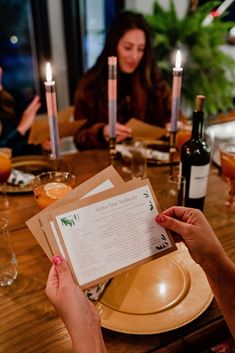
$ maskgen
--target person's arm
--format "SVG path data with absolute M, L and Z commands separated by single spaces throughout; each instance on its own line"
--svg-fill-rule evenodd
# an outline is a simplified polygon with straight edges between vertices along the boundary
M 32 101 L 28 106 L 23 113 L 20 121 L 17 127 L 17 131 L 23 136 L 24 136 L 26 132 L 30 129 L 33 123 L 36 116 L 36 114 L 39 109 L 41 105 L 40 100 L 40 98 L 37 94 Z
M 217 302 L 221 309 L 221 310 L 234 338 L 235 338 L 235 266 L 231 260 L 229 259 L 214 232 L 201 211 L 194 209 L 179 207 L 172 207 L 156 217 L 157 222 L 164 227 L 180 235 L 188 248 L 192 257 L 203 269 L 207 277 Z
M 53 257 L 53 265 L 50 271 L 45 291 L 49 299 L 61 317 L 67 328 L 72 340 L 73 353 L 105 353 L 107 352 L 105 347 L 102 335 L 99 315 L 95 307 L 87 298 L 78 285 L 74 283 L 70 270 L 66 261 L 59 256 Z

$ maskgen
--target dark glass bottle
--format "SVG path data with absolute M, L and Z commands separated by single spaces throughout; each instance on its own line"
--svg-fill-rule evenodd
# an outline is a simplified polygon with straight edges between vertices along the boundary
M 184 144 L 181 151 L 181 173 L 186 179 L 185 206 L 189 207 L 196 208 L 203 210 L 204 202 L 206 194 L 210 163 L 210 147 L 204 139 L 203 136 L 203 131 L 204 117 L 203 108 L 205 96 L 198 95 L 196 98 L 195 110 L 193 114 L 193 123 L 192 134 L 191 139 Z

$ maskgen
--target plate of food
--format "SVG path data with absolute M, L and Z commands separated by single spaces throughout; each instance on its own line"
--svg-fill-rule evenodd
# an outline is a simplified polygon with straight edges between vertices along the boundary
M 6 193 L 21 193 L 32 192 L 32 188 L 34 176 L 41 173 L 52 170 L 52 166 L 51 161 L 49 157 L 44 155 L 35 155 L 30 156 L 21 156 L 12 158 L 12 170 L 7 182 L 5 186 Z
M 170 163 L 170 155 L 169 151 L 170 147 L 169 145 L 169 141 L 166 135 L 166 138 L 161 140 L 151 141 L 144 141 L 144 142 L 146 146 L 146 156 L 148 165 L 160 165 L 158 166 L 165 165 L 169 165 Z M 124 142 L 125 143 L 117 144 L 116 149 L 117 153 L 123 161 L 126 161 L 126 159 L 131 158 L 133 140 L 129 140 Z M 179 161 L 179 155 L 176 151 L 174 158 L 174 163 L 178 163 Z

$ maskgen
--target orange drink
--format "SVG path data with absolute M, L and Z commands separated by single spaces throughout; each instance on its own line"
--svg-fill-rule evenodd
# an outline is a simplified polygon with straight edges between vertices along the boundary
M 11 172 L 11 149 L 7 148 L 0 148 L 0 183 L 2 183 L 6 182 Z
M 223 175 L 227 183 L 228 187 L 228 191 L 227 198 L 225 202 L 225 211 L 228 212 L 235 212 L 234 196 L 235 194 L 235 143 L 229 142 L 225 143 L 221 143 L 219 146 L 220 154 L 221 166 Z
M 57 200 L 65 196 L 69 192 L 71 191 L 74 185 L 75 181 L 75 176 L 68 172 L 47 172 L 39 175 L 35 177 L 34 184 L 34 192 L 35 198 L 40 208 L 45 208 Z
M 186 141 L 190 140 L 191 136 L 192 133 L 190 129 L 182 129 L 177 132 L 176 139 L 176 145 L 178 149 L 179 153 L 181 153 L 181 150 L 183 145 Z
M 224 177 L 230 179 L 235 179 L 235 143 L 234 146 L 234 150 L 232 151 L 220 150 L 221 165 Z

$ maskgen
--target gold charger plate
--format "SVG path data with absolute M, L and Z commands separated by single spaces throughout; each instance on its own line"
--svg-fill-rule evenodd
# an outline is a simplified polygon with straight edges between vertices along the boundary
M 131 334 L 155 334 L 176 329 L 189 323 L 202 314 L 207 308 L 213 299 L 213 295 L 205 275 L 200 266 L 195 263 L 191 258 L 186 247 L 182 244 L 178 245 L 179 250 L 135 269 L 122 274 L 114 278 L 108 286 L 100 299 L 95 303 L 101 317 L 101 325 L 106 328 L 116 331 Z
M 31 155 L 27 156 L 23 156 L 13 157 L 12 160 L 12 168 L 19 170 L 26 173 L 33 174 L 35 175 L 43 172 L 52 170 L 51 161 L 48 156 L 42 155 Z M 6 184 L 5 186 L 5 190 L 9 193 L 23 193 L 32 192 L 32 184 L 26 185 L 27 186 L 22 186 L 10 184 Z

